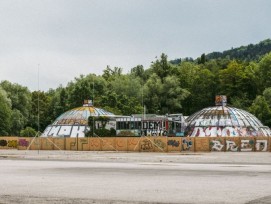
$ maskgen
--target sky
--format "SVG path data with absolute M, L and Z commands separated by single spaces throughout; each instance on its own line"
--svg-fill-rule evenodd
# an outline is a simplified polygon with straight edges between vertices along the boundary
M 138 65 L 143 65 L 145 69 L 149 68 L 155 57 L 165 53 L 170 60 L 178 58 L 190 57 L 197 58 L 203 53 L 209 53 L 215 51 L 222 51 L 243 45 L 254 44 L 271 37 L 271 28 L 270 24 L 271 14 L 271 0 L 265 0 L 123 0 L 0 0 L 0 81 L 5 80 L 28 87 L 30 91 L 39 90 L 47 91 L 51 88 L 55 89 L 61 85 L 65 86 L 76 77 L 93 73 L 101 75 L 106 66 L 123 68 L 123 73 L 128 73 L 130 69 Z

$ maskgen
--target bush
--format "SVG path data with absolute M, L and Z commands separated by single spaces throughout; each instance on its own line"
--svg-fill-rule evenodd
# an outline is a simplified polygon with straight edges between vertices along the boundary
M 118 136 L 135 136 L 134 132 L 130 131 L 122 131 L 118 133 Z
M 20 136 L 23 137 L 35 137 L 37 133 L 34 129 L 30 127 L 26 127 L 26 128 L 20 131 Z
M 94 132 L 94 137 L 98 136 L 100 137 L 115 136 L 116 136 L 116 130 L 112 128 L 110 130 L 103 128 L 99 128 L 101 129 L 95 129 Z M 87 137 L 91 137 L 93 136 L 93 132 L 91 130 L 89 131 L 84 135 Z

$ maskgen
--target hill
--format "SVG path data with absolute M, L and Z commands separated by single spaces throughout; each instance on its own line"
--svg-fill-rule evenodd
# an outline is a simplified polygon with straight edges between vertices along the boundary
M 214 52 L 207 54 L 204 56 L 206 60 L 219 59 L 228 59 L 233 60 L 233 59 L 245 61 L 258 61 L 261 57 L 270 52 L 271 52 L 271 39 L 267 39 L 255 44 L 250 44 L 246 46 L 242 46 L 237 48 L 232 48 L 232 49 L 221 52 Z M 186 57 L 188 58 L 181 59 L 181 58 L 169 61 L 173 64 L 178 64 L 182 61 L 194 61 L 194 59 L 190 58 Z M 199 61 L 204 54 L 202 56 L 195 60 L 195 61 Z

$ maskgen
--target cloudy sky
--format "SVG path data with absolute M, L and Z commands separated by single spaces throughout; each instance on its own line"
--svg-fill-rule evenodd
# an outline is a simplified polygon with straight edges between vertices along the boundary
M 258 42 L 271 37 L 271 0 L 265 0 L 124 0 L 0 0 L 0 81 L 6 80 L 26 86 L 32 91 L 40 89 L 45 91 L 51 88 L 57 88 L 61 83 L 64 87 L 69 82 L 81 74 L 85 75 L 91 73 L 101 74 L 107 65 L 122 67 L 125 73 L 135 66 L 141 63 L 147 69 L 153 60 L 162 53 L 166 53 L 170 59 L 189 57 L 197 57 L 204 53 L 215 51 L 222 51 L 231 48 Z

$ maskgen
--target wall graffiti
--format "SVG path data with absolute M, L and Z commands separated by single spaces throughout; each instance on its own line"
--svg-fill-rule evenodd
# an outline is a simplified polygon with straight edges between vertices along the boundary
M 169 140 L 168 140 L 167 144 L 170 146 L 175 147 L 179 147 L 180 145 L 180 141 L 172 140 L 173 139 Z
M 226 140 L 226 151 L 228 151 L 237 152 L 238 150 L 238 145 L 236 145 L 235 141 Z
M 256 151 L 263 151 L 263 152 L 268 150 L 268 141 L 266 140 L 256 140 L 256 144 L 255 147 Z
M 33 138 L 11 137 L 0 137 L 0 149 L 20 149 L 18 150 L 26 149 L 31 144 L 30 150 L 40 149 L 49 150 L 57 149 L 70 150 L 79 150 L 112 151 L 116 150 L 127 151 L 166 151 L 170 152 L 173 151 L 212 151 L 251 152 L 255 151 L 262 152 L 271 151 L 271 138 L 267 137 L 233 137 L 202 138 L 180 137 L 176 138 L 168 137 L 169 138 L 161 137 L 152 138 L 140 137 L 129 138 L 119 137 L 95 138 L 78 138 L 78 144 L 76 138 Z
M 3 147 L 13 148 L 17 148 L 18 144 L 18 141 L 16 140 L 6 140 L 2 139 L 1 141 L 0 139 L 0 146 Z
M 222 150 L 224 146 L 222 143 L 222 141 L 218 140 L 214 140 L 210 141 L 211 150 L 214 151 L 222 151 Z
M 254 140 L 250 139 L 246 139 L 248 140 L 241 140 L 241 151 L 252 151 L 253 149 L 254 144 Z
M 50 136 L 57 137 L 61 136 L 63 137 L 68 136 L 72 138 L 79 137 L 84 137 L 86 132 L 89 131 L 89 127 L 87 126 L 69 125 L 55 125 L 51 126 L 48 126 L 45 130 L 42 135 L 43 137 Z
M 190 151 L 191 150 L 193 145 L 193 141 L 185 138 L 182 140 L 182 150 L 185 151 Z
M 162 140 L 158 139 L 154 139 L 154 143 L 156 147 L 163 149 L 167 146 L 166 145 Z
M 0 146 L 4 147 L 8 145 L 6 144 L 8 144 L 6 140 L 0 140 Z
M 16 140 L 9 140 L 7 145 L 8 147 L 17 148 L 18 144 L 18 141 Z
M 244 128 L 234 127 L 195 127 L 194 129 L 190 130 L 190 133 L 187 133 L 192 137 L 232 137 L 247 136 L 245 135 L 257 136 L 257 131 L 253 129 Z M 205 121 L 204 121 L 205 123 L 207 122 Z M 221 126 L 223 125 L 222 123 Z
M 28 147 L 29 145 L 29 141 L 28 141 L 25 139 L 19 139 L 18 141 L 18 145 L 24 147 Z
M 145 139 L 141 141 L 140 148 L 142 151 L 148 151 L 153 149 L 153 146 L 151 141 L 146 139 Z
M 82 139 L 79 139 L 80 149 L 80 150 L 84 150 L 84 146 L 87 145 L 88 145 L 88 139 L 84 139 L 86 138 Z

